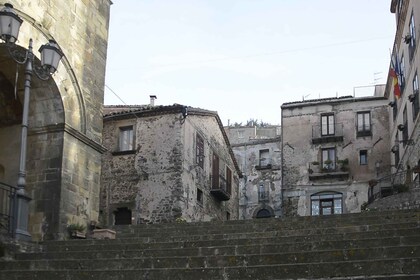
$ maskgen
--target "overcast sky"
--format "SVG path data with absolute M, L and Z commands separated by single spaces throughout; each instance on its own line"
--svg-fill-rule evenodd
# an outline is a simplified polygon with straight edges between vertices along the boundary
M 105 105 L 125 104 L 149 104 L 149 95 L 157 95 L 156 105 L 170 105 L 175 103 L 217 111 L 224 124 L 256 119 L 273 124 L 280 124 L 280 107 L 282 103 L 335 96 L 353 95 L 354 90 L 357 96 L 373 93 L 373 88 L 367 88 L 369 92 L 355 87 L 386 83 L 391 49 L 395 32 L 395 17 L 390 12 L 390 0 L 167 0 L 112 0 L 110 25 L 105 96 Z

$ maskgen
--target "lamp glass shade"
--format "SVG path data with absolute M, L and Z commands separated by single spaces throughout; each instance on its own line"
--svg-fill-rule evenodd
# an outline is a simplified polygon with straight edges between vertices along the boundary
M 41 54 L 41 64 L 44 69 L 48 70 L 50 74 L 54 73 L 58 67 L 58 65 L 63 55 L 62 51 L 59 48 L 56 42 L 52 40 L 51 40 L 46 44 L 41 46 L 39 50 Z
M 12 5 L 8 4 L 5 4 L 4 8 L 0 11 L 0 38 L 6 42 L 11 43 L 15 43 L 17 40 L 20 27 L 23 21 L 15 12 Z

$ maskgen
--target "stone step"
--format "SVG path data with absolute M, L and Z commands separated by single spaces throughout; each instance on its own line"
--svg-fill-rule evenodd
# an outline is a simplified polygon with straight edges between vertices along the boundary
M 224 245 L 247 245 L 252 244 L 296 242 L 310 241 L 319 240 L 317 241 L 334 240 L 357 239 L 363 239 L 381 237 L 394 237 L 415 235 L 419 233 L 419 227 L 409 228 L 403 228 L 399 227 L 378 231 L 370 231 L 326 234 L 318 235 L 286 235 L 282 236 L 272 232 L 273 236 L 263 237 L 260 234 L 253 238 L 242 238 L 216 239 L 201 235 L 192 237 L 190 242 L 189 240 L 180 241 L 158 242 L 162 240 L 150 240 L 150 238 L 118 238 L 113 240 L 105 239 L 101 240 L 89 239 L 77 240 L 55 241 L 47 241 L 42 243 L 45 251 L 68 251 L 74 249 L 80 251 L 79 247 L 85 247 L 90 245 L 125 244 L 143 244 L 144 248 L 169 247 L 198 247 Z
M 197 232 L 197 233 L 208 232 L 212 233 L 237 231 L 242 229 L 257 231 L 285 229 L 303 229 L 308 227 L 323 228 L 334 227 L 338 225 L 344 226 L 349 225 L 364 225 L 374 223 L 391 223 L 395 221 L 401 222 L 406 221 L 420 221 L 420 211 L 415 213 L 405 212 L 397 212 L 397 214 L 391 212 L 386 214 L 371 216 L 359 216 L 352 214 L 330 216 L 316 217 L 317 219 L 313 217 L 300 217 L 296 218 L 291 221 L 287 219 L 266 219 L 253 222 L 250 220 L 202 223 L 186 223 L 176 224 L 178 223 L 151 225 L 139 225 L 117 226 L 112 227 L 120 234 L 129 234 L 140 235 L 138 234 L 151 235 L 160 233 L 162 228 L 172 232 L 186 233 Z
M 150 241 L 166 240 L 167 241 L 183 241 L 195 238 L 195 240 L 212 239 L 227 239 L 248 238 L 252 238 L 257 236 L 262 237 L 282 236 L 311 235 L 333 234 L 340 233 L 376 231 L 380 231 L 397 228 L 420 227 L 420 221 L 416 221 L 414 222 L 381 224 L 364 225 L 344 226 L 337 225 L 336 227 L 320 228 L 309 227 L 305 229 L 284 229 L 261 231 L 254 232 L 251 229 L 247 230 L 239 230 L 232 232 L 215 231 L 198 233 L 193 231 L 189 234 L 176 232 L 164 231 L 150 235 L 146 233 L 140 234 L 121 234 L 117 233 L 119 238 L 137 238 L 146 237 Z
M 352 249 L 360 249 L 378 247 L 407 246 L 413 246 L 420 245 L 420 231 L 412 236 L 390 237 L 385 237 L 365 239 L 359 239 L 327 241 L 309 241 L 282 243 L 262 244 L 255 244 L 251 242 L 247 245 L 236 245 L 232 244 L 227 246 L 199 247 L 192 246 L 188 247 L 169 248 L 167 247 L 148 249 L 143 248 L 141 244 L 117 244 L 117 246 L 108 246 L 101 249 L 96 246 L 86 246 L 87 250 L 81 247 L 81 251 L 63 251 L 17 254 L 15 258 L 19 260 L 58 259 L 104 259 L 123 258 L 160 257 L 173 257 L 177 256 L 190 257 L 220 255 L 236 255 L 259 254 L 269 254 L 281 252 L 290 252 L 288 253 L 301 252 Z
M 137 265 L 133 270 L 126 269 L 104 270 L 54 270 L 22 271 L 4 270 L 0 271 L 0 279 L 17 280 L 29 279 L 33 280 L 58 279 L 75 280 L 98 279 L 104 280 L 149 279 L 194 280 L 242 280 L 246 279 L 261 280 L 288 279 L 325 279 L 333 277 L 340 277 L 346 279 L 351 279 L 351 277 L 362 277 L 368 275 L 379 275 L 386 278 L 408 276 L 420 275 L 420 258 L 398 258 L 393 259 L 329 262 L 253 266 L 213 267 L 215 268 L 172 268 L 152 269 L 148 268 L 144 269 L 139 269 Z
M 151 254 L 146 253 L 141 257 L 137 257 L 114 255 L 114 258 L 87 258 L 81 253 L 80 258 L 61 260 L 56 259 L 52 260 L 38 260 L 16 261 L 12 263 L 4 261 L 0 262 L 0 270 L 25 270 L 29 269 L 34 270 L 64 270 L 68 269 L 79 270 L 88 270 L 92 269 L 101 270 L 129 270 L 139 268 L 167 268 L 171 267 L 184 268 L 240 267 L 271 265 L 307 263 L 328 262 L 374 260 L 381 260 L 401 258 L 408 256 L 411 258 L 420 258 L 420 244 L 411 246 L 379 247 L 324 250 L 317 250 L 286 253 L 279 251 L 270 253 L 250 252 L 246 254 L 236 253 L 233 255 L 225 254 L 221 255 L 191 256 L 179 257 L 183 254 L 168 257 L 173 254 L 168 254 L 161 257 L 156 257 Z

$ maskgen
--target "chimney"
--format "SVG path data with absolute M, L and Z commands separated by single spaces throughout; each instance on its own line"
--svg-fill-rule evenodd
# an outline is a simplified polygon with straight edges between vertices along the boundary
M 155 104 L 155 99 L 157 99 L 157 96 L 155 95 L 150 95 L 150 106 L 154 106 L 155 105 L 154 102 Z

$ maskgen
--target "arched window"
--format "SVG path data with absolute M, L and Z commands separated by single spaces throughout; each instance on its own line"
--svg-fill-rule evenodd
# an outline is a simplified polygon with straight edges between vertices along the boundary
M 311 195 L 311 215 L 325 215 L 342 214 L 342 199 L 343 195 L 341 193 L 333 192 L 322 192 Z

